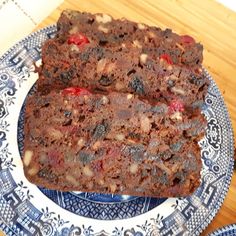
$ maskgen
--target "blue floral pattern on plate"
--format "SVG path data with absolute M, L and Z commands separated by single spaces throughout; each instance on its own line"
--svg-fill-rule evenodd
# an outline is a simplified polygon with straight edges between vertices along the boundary
M 8 235 L 31 235 L 64 236 L 79 235 L 83 236 L 110 235 L 114 236 L 175 235 L 199 235 L 202 231 L 211 221 L 220 207 L 228 189 L 233 171 L 233 152 L 234 148 L 232 126 L 223 99 L 216 85 L 209 74 L 205 71 L 211 82 L 206 99 L 206 106 L 202 109 L 208 120 L 206 136 L 200 142 L 203 166 L 200 186 L 193 195 L 185 198 L 174 198 L 162 199 L 94 194 L 74 192 L 62 193 L 58 191 L 52 191 L 45 189 L 40 189 L 28 182 L 24 176 L 20 155 L 24 135 L 22 131 L 23 113 L 21 109 L 27 95 L 37 78 L 34 68 L 33 62 L 38 62 L 41 57 L 40 53 L 42 43 L 55 35 L 56 27 L 51 26 L 32 34 L 10 49 L 0 60 L 0 228 Z

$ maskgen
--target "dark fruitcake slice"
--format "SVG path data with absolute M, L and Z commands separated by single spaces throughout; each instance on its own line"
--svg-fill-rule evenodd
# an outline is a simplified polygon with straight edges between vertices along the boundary
M 203 102 L 207 89 L 209 83 L 202 71 L 201 65 L 202 61 L 202 46 L 189 36 L 179 36 L 168 29 L 163 31 L 159 28 L 132 22 L 124 19 L 116 20 L 105 14 L 96 14 L 82 13 L 74 11 L 64 11 L 61 16 L 58 22 L 58 32 L 56 38 L 47 40 L 43 46 L 42 51 L 42 59 L 41 76 L 38 82 L 38 89 L 42 94 L 46 94 L 53 89 L 61 89 L 71 86 L 78 86 L 90 88 L 92 90 L 128 92 L 160 101 L 169 102 L 177 97 L 181 99 L 186 106 L 195 107 Z
M 31 182 L 43 187 L 65 191 L 85 191 L 158 197 L 169 197 L 186 196 L 192 193 L 199 185 L 200 179 L 201 162 L 200 149 L 197 142 L 202 138 L 207 123 L 200 109 L 203 104 L 209 83 L 201 68 L 203 46 L 196 42 L 192 37 L 185 35 L 180 36 L 167 29 L 163 31 L 159 28 L 129 21 L 125 19 L 116 20 L 105 14 L 93 14 L 67 10 L 63 12 L 57 24 L 58 30 L 56 37 L 45 42 L 42 47 L 42 65 L 39 69 L 39 78 L 36 84 L 37 91 L 27 99 L 24 130 L 25 134 L 23 163 L 25 175 Z
M 200 151 L 197 142 L 203 135 L 206 122 L 198 108 L 191 112 L 178 100 L 174 100 L 169 103 L 159 102 L 152 103 L 133 94 L 115 92 L 100 94 L 94 94 L 86 89 L 77 87 L 70 87 L 58 92 L 52 91 L 46 95 L 36 93 L 27 99 L 25 118 L 25 136 L 23 161 L 25 175 L 31 182 L 44 187 L 66 191 L 72 190 L 135 195 L 142 196 L 164 197 L 185 196 L 191 194 L 199 184 L 200 178 L 201 162 Z

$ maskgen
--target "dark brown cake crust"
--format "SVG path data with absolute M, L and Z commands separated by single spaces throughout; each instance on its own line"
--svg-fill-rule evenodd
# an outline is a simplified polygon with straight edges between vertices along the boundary
M 167 104 L 161 103 L 150 105 L 148 101 L 140 99 L 132 94 L 112 93 L 105 95 L 88 93 L 84 88 L 79 95 L 74 93 L 75 88 L 70 88 L 59 93 L 53 91 L 46 96 L 38 95 L 29 98 L 27 102 L 25 122 L 25 133 L 29 135 L 25 138 L 24 169 L 26 177 L 32 182 L 40 186 L 66 191 L 71 190 L 96 191 L 104 193 L 112 193 L 159 197 L 183 196 L 191 194 L 199 184 L 201 165 L 200 151 L 197 142 L 204 133 L 206 122 L 198 109 L 194 114 L 187 111 L 173 111 Z

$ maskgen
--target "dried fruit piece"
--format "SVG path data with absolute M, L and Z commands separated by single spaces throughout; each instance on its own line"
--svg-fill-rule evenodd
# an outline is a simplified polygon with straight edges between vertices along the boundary
M 46 167 L 42 169 L 38 172 L 37 176 L 38 174 L 39 178 L 43 178 L 48 180 L 53 183 L 57 183 L 58 179 L 58 176 L 52 172 L 52 170 L 48 167 Z
M 108 124 L 103 121 L 102 123 L 98 124 L 95 128 L 93 132 L 93 139 L 95 139 L 95 140 L 103 138 L 106 134 L 108 130 Z
M 195 43 L 194 37 L 193 39 L 191 36 L 187 35 L 182 35 L 181 38 L 181 42 L 185 44 L 191 44 Z
M 182 101 L 175 99 L 177 100 L 173 100 L 170 104 L 169 106 L 169 110 L 171 113 L 178 112 L 183 112 L 184 110 L 184 105 Z
M 74 44 L 78 46 L 79 47 L 83 46 L 84 45 L 89 43 L 89 41 L 87 37 L 80 33 L 76 33 L 76 34 L 69 35 L 71 36 L 69 37 L 67 42 L 69 43 L 67 44 Z
M 69 88 L 65 88 L 62 92 L 63 95 L 73 95 L 77 96 L 84 95 L 89 95 L 91 94 L 87 89 L 78 87 L 67 87 Z
M 84 151 L 80 151 L 78 156 L 80 161 L 81 162 L 85 165 L 91 162 L 94 158 L 95 157 L 91 154 Z
M 173 62 L 170 56 L 171 55 L 165 54 L 161 54 L 159 58 L 165 61 L 169 64 L 173 64 Z
M 103 86 L 109 86 L 113 83 L 113 79 L 110 77 L 102 75 L 99 81 L 99 84 Z
M 129 87 L 135 92 L 140 95 L 144 95 L 145 91 L 144 90 L 144 85 L 142 81 L 141 77 L 135 76 L 134 77 L 129 83 Z

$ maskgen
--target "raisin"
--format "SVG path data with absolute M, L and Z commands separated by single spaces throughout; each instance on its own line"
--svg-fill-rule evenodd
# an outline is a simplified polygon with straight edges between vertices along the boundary
M 45 167 L 39 171 L 38 174 L 39 178 L 43 178 L 53 183 L 57 183 L 58 182 L 58 178 L 56 174 L 53 174 L 51 170 L 49 169 L 51 168 Z
M 101 39 L 100 38 L 99 43 L 100 46 L 104 46 L 109 42 L 105 39 Z
M 145 93 L 144 89 L 144 85 L 142 81 L 142 78 L 138 76 L 134 76 L 134 78 L 130 81 L 128 86 L 136 93 L 140 95 L 144 95 Z
M 161 159 L 165 161 L 167 161 L 171 159 L 172 157 L 172 156 L 171 152 L 167 150 L 168 151 L 161 152 L 160 155 Z
M 204 81 L 205 80 L 200 77 L 196 77 L 196 76 L 192 74 L 189 79 L 189 81 L 190 83 L 195 85 L 200 86 L 203 84 Z
M 88 61 L 89 59 L 89 53 L 87 52 L 83 52 L 85 53 L 81 53 L 79 56 L 82 61 Z
M 80 151 L 78 155 L 78 157 L 79 161 L 85 165 L 90 163 L 94 158 L 94 155 L 91 154 L 83 151 Z
M 102 123 L 97 125 L 94 130 L 93 133 L 92 138 L 96 140 L 100 139 L 104 137 L 105 137 L 105 136 L 108 131 L 108 124 L 103 121 Z
M 136 140 L 140 140 L 141 136 L 140 134 L 132 132 L 131 131 L 128 135 L 129 138 Z
M 64 112 L 64 116 L 68 118 L 71 116 L 72 112 L 65 110 Z
M 106 87 L 106 86 L 110 86 L 113 82 L 113 79 L 110 77 L 102 75 L 99 81 L 99 84 Z
M 101 47 L 94 47 L 96 48 L 92 48 L 92 49 L 88 51 L 88 54 L 92 55 L 92 57 L 97 58 L 99 60 L 103 58 L 104 54 L 104 49 Z
M 129 75 L 136 73 L 136 71 L 137 70 L 133 69 L 129 71 L 128 70 L 127 76 L 131 76 Z
M 172 186 L 178 185 L 181 181 L 182 180 L 178 177 L 175 177 L 172 182 Z
M 70 70 L 68 71 L 62 72 L 59 77 L 60 81 L 64 83 L 65 84 L 72 80 L 73 76 L 73 72 Z
M 92 23 L 93 25 L 94 19 L 93 18 L 89 18 L 87 21 L 87 23 L 91 25 Z
M 80 115 L 78 120 L 79 122 L 83 122 L 85 119 L 85 115 Z

